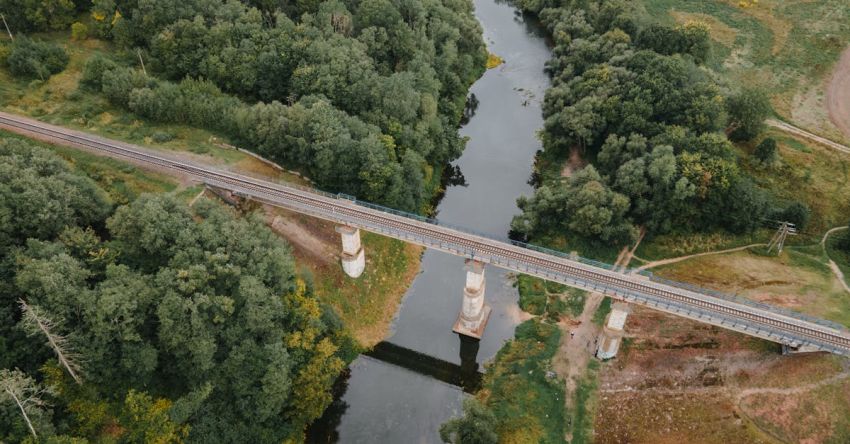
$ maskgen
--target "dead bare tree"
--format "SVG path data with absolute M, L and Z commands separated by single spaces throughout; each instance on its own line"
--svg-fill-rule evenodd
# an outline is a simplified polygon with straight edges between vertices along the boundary
M 42 398 L 44 394 L 49 393 L 49 390 L 39 387 L 35 381 L 19 370 L 0 369 L 0 401 L 7 399 L 13 401 L 19 408 L 23 417 L 33 436 L 37 439 L 37 434 L 30 419 L 30 415 L 39 411 L 43 407 L 47 405 Z
M 38 306 L 29 306 L 23 299 L 19 299 L 18 302 L 23 313 L 22 324 L 29 334 L 31 336 L 43 335 L 47 340 L 47 344 L 55 353 L 60 363 L 67 371 L 77 384 L 81 384 L 80 371 L 80 367 L 77 361 L 77 355 L 73 353 L 66 337 L 53 332 L 58 328 L 58 324 L 50 319 L 42 313 Z
M 4 14 L 0 14 L 0 19 L 2 19 L 4 25 L 7 32 L 9 36 L 10 40 L 14 41 L 14 37 L 10 30 L 10 29 L 7 22 L 6 21 L 5 16 Z

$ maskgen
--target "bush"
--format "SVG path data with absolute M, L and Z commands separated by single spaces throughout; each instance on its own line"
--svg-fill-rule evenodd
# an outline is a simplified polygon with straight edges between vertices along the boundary
M 105 72 L 114 70 L 119 66 L 111 60 L 100 55 L 96 55 L 87 60 L 84 66 L 82 76 L 80 80 L 80 85 L 85 88 L 94 91 L 100 91 L 103 81 L 103 76 Z
M 157 143 L 163 143 L 168 142 L 174 139 L 174 135 L 168 132 L 158 131 L 153 133 L 152 140 Z
M 6 65 L 11 73 L 17 77 L 46 79 L 51 75 L 60 72 L 66 67 L 69 60 L 68 56 L 62 48 L 57 45 L 46 42 L 40 42 L 24 37 L 20 37 L 12 43 L 10 52 L 6 60 Z
M 76 22 L 71 25 L 71 36 L 73 40 L 83 40 L 87 39 L 88 35 L 88 28 L 84 23 Z
M 782 221 L 793 223 L 798 230 L 804 229 L 810 217 L 810 210 L 808 206 L 800 202 L 794 202 L 777 214 L 777 218 Z
M 771 138 L 766 138 L 758 145 L 754 153 L 755 157 L 762 165 L 769 166 L 775 163 L 778 159 L 778 153 L 776 141 Z
M 849 229 L 844 231 L 844 233 L 840 237 L 837 243 L 838 248 L 850 254 L 850 229 Z
M 526 275 L 520 275 L 517 280 L 519 295 L 519 305 L 522 310 L 535 315 L 542 315 L 545 311 L 547 303 L 547 299 L 544 281 L 538 278 Z
M 732 131 L 729 137 L 737 141 L 748 141 L 757 137 L 763 130 L 765 126 L 764 122 L 770 113 L 772 109 L 767 95 L 764 91 L 755 89 L 745 89 L 735 96 L 729 98 L 727 102 L 727 109 L 729 114 Z

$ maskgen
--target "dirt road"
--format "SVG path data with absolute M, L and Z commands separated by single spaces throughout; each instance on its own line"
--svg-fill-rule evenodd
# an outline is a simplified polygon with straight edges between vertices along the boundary
M 764 122 L 769 126 L 776 128 L 782 131 L 802 137 L 839 151 L 850 154 L 850 147 L 838 143 L 794 126 L 784 122 L 773 119 L 768 119 Z
M 829 114 L 831 120 L 848 139 L 850 139 L 850 47 L 842 55 L 834 71 L 833 76 L 827 89 L 826 102 Z

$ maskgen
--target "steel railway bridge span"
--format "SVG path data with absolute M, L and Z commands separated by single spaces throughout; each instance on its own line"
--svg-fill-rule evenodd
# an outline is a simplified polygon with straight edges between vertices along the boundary
M 193 178 L 210 186 L 226 190 L 236 195 L 347 226 L 369 231 L 506 269 L 582 289 L 601 293 L 616 300 L 628 302 L 779 343 L 799 351 L 821 351 L 850 356 L 850 333 L 844 327 L 783 309 L 656 278 L 650 274 L 625 274 L 612 270 L 604 264 L 520 243 L 490 238 L 432 220 L 359 201 L 344 195 L 335 195 L 293 185 L 275 183 L 227 172 L 207 166 L 174 159 L 141 147 L 51 125 L 21 117 L 0 113 L 0 127 L 40 139 L 81 148 L 96 153 L 126 160 L 142 167 L 166 170 Z

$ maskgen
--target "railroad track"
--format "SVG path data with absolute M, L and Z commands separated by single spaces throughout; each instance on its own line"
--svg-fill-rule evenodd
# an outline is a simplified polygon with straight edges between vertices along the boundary
M 369 207 L 346 198 L 290 185 L 282 185 L 170 158 L 166 155 L 155 154 L 144 148 L 66 129 L 21 117 L 0 113 L 0 127 L 128 160 L 142 166 L 152 166 L 192 177 L 209 185 L 220 188 L 266 203 L 343 224 L 349 225 L 458 255 L 479 260 L 493 265 L 572 286 L 599 292 L 614 298 L 648 306 L 666 312 L 807 350 L 820 350 L 850 356 L 850 334 L 844 329 L 834 328 L 763 307 L 757 307 L 648 280 L 643 276 L 626 275 L 566 258 L 537 251 L 513 244 Z

